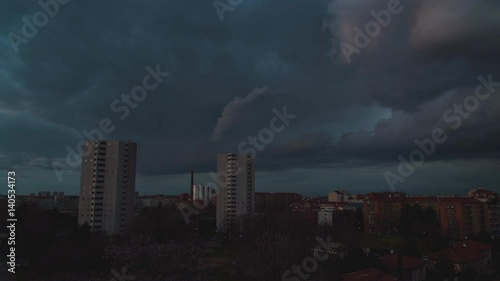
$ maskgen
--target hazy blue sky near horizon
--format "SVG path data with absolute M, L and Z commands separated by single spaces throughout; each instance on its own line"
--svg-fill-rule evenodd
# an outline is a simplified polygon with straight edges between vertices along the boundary
M 406 159 L 417 147 L 414 141 L 429 138 L 435 128 L 442 128 L 448 138 L 404 182 L 396 184 L 396 190 L 414 194 L 464 194 L 468 188 L 481 187 L 500 192 L 500 84 L 496 82 L 493 93 L 454 129 L 459 115 L 451 111 L 447 122 L 442 115 L 475 93 L 480 77 L 500 82 L 500 1 L 400 1 L 400 9 L 361 52 L 352 54 L 348 63 L 339 46 L 344 42 L 355 46 L 355 30 L 374 20 L 372 13 L 385 9 L 390 1 L 349 0 L 285 1 L 244 0 L 220 19 L 211 1 L 71 1 L 59 7 L 59 11 L 15 52 L 9 36 L 12 32 L 22 35 L 23 17 L 30 19 L 42 9 L 35 0 L 0 2 L 0 181 L 5 181 L 7 170 L 16 170 L 18 192 L 59 191 L 77 195 L 79 189 L 79 167 L 74 168 L 59 181 L 51 165 L 56 162 L 66 165 L 67 146 L 75 149 L 82 138 L 81 131 L 96 129 L 103 118 L 110 118 L 116 128 L 106 139 L 132 140 L 138 143 L 137 192 L 149 194 L 176 194 L 188 191 L 190 170 L 196 170 L 196 183 L 210 183 L 208 173 L 215 170 L 217 152 L 237 152 L 239 144 L 268 126 L 275 108 L 296 115 L 256 156 L 256 190 L 266 192 L 298 192 L 308 195 L 323 195 L 334 189 L 343 189 L 355 193 L 390 190 L 383 173 L 387 171 L 398 174 L 399 154 Z M 123 119 L 111 107 L 113 102 L 143 82 L 147 65 L 171 74 Z

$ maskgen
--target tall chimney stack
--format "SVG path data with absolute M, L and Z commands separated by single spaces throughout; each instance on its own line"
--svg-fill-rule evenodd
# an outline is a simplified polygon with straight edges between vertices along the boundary
M 191 182 L 190 189 L 191 197 L 191 201 L 193 201 L 194 191 L 193 192 L 194 184 L 194 170 L 191 170 Z

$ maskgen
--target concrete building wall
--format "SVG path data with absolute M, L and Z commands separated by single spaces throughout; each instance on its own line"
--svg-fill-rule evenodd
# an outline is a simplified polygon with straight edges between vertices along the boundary
M 197 185 L 193 185 L 193 199 L 192 197 L 193 202 L 196 201 L 202 201 L 203 203 L 207 203 L 211 201 L 212 197 L 212 188 L 206 185 L 198 184 Z
M 333 211 L 329 210 L 321 210 L 323 211 L 318 211 L 318 225 L 325 225 L 332 226 L 333 224 Z
M 135 185 L 136 159 L 136 154 L 137 146 L 134 142 L 106 141 L 101 140 L 92 142 L 86 141 L 82 147 L 83 153 L 82 157 L 81 180 L 79 211 L 78 219 L 80 224 L 87 223 L 93 232 L 101 231 L 111 235 L 123 234 L 132 217 L 134 209 Z
M 348 198 L 349 194 L 345 191 L 333 191 L 328 193 L 328 201 L 331 202 L 346 202 Z
M 255 177 L 254 160 L 251 154 L 238 154 L 231 153 L 227 154 L 219 154 L 217 157 L 217 188 L 219 189 L 217 201 L 217 213 L 216 224 L 218 232 L 225 232 L 238 224 L 238 219 L 243 216 L 248 215 L 253 215 L 255 211 Z

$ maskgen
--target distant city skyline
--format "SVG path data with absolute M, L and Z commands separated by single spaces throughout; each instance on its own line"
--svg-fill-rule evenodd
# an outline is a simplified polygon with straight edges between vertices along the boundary
M 292 179 L 286 178 L 287 174 L 293 174 L 294 171 L 287 171 L 283 172 L 283 178 L 276 182 L 281 183 L 278 188 L 275 180 L 270 180 L 269 183 L 262 182 L 262 176 L 266 176 L 266 172 L 259 172 L 256 165 L 256 192 L 294 192 L 309 196 L 326 196 L 329 191 L 336 190 L 345 190 L 351 193 L 361 193 L 391 191 L 385 184 L 383 178 L 379 179 L 379 185 L 375 186 L 374 182 L 367 179 L 362 181 L 354 175 L 347 178 L 339 173 L 339 178 L 331 181 L 337 184 L 326 184 L 322 182 L 314 181 L 314 177 L 319 172 L 317 171 L 310 173 L 311 183 L 294 183 Z M 166 176 L 151 180 L 145 180 L 138 175 L 136 186 L 136 191 L 140 194 L 152 195 L 157 194 L 161 194 L 174 195 L 184 193 L 189 193 L 188 187 L 190 183 L 190 172 Z M 443 180 L 443 184 L 434 184 L 427 187 L 414 185 L 409 182 L 407 188 L 396 189 L 395 191 L 416 195 L 446 195 L 463 194 L 472 188 L 482 188 L 500 193 L 500 188 L 496 185 L 487 185 L 484 180 L 481 184 L 474 184 L 472 180 L 449 186 Z M 38 193 L 40 191 L 63 191 L 68 195 L 79 195 L 80 174 L 78 173 L 61 184 L 56 181 L 52 184 L 42 185 L 38 188 L 34 185 L 30 185 L 34 188 L 18 190 L 20 194 Z M 195 184 L 207 184 L 212 182 L 213 180 L 208 173 L 195 173 Z M 299 173 L 308 173 L 308 170 L 300 170 Z M 328 171 L 324 171 L 320 174 L 332 174 Z M 24 182 L 26 179 L 20 178 L 17 182 Z M 67 182 L 71 182 L 70 186 Z

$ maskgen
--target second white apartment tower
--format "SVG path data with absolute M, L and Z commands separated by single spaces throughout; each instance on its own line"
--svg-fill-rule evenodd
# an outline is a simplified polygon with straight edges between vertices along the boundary
M 219 154 L 217 157 L 217 186 L 218 190 L 217 199 L 217 209 L 216 226 L 217 232 L 225 232 L 233 229 L 238 226 L 238 221 L 241 217 L 254 214 L 255 198 L 255 178 L 254 157 L 250 154 L 243 154 L 230 153 L 226 154 Z

